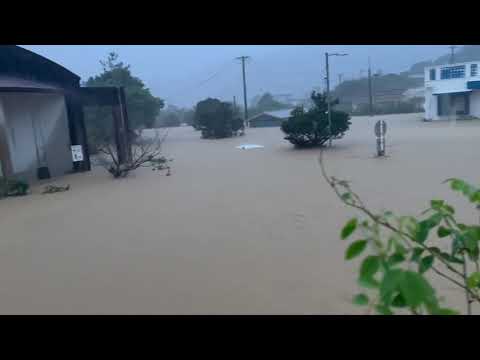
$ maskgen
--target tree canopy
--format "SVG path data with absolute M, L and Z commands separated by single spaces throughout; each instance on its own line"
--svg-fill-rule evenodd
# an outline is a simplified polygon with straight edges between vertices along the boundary
M 229 137 L 243 128 L 243 122 L 239 116 L 237 116 L 237 111 L 233 109 L 232 104 L 218 100 L 218 99 L 209 98 L 199 102 L 196 106 L 194 118 L 194 125 L 197 129 L 202 130 L 202 136 L 206 138 L 220 138 Z
M 330 138 L 328 118 L 327 110 L 328 106 L 326 94 L 312 92 L 311 98 L 315 106 L 306 111 L 303 107 L 298 107 L 293 110 L 290 117 L 282 123 L 281 129 L 287 136 L 284 138 L 296 146 L 301 147 L 317 146 L 322 145 Z M 332 138 L 336 138 L 343 137 L 345 132 L 348 130 L 351 123 L 349 114 L 341 111 L 337 111 L 333 110 L 334 105 L 338 104 L 338 100 L 331 101 L 331 106 Z
M 128 113 L 130 124 L 133 129 L 146 127 L 147 128 L 152 127 L 158 114 L 164 105 L 164 101 L 161 99 L 152 95 L 141 79 L 132 75 L 130 66 L 118 60 L 118 54 L 111 52 L 105 61 L 100 61 L 103 69 L 102 73 L 96 76 L 88 78 L 85 85 L 93 87 L 98 86 L 113 86 L 124 87 Z M 108 118 L 107 111 L 93 113 L 94 121 L 99 122 L 104 121 Z

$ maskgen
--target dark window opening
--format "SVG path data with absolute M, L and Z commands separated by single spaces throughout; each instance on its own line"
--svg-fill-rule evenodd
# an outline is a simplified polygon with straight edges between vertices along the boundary
M 465 76 L 465 65 L 460 65 L 462 66 L 455 66 L 442 68 L 440 76 L 443 81 L 443 79 L 464 78 Z
M 478 72 L 478 64 L 471 64 L 470 71 L 471 71 L 470 76 L 475 77 L 473 76 L 477 76 Z

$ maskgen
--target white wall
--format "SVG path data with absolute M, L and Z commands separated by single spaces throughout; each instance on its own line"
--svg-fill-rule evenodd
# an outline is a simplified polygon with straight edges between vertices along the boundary
M 439 93 L 454 93 L 467 91 L 467 81 L 480 81 L 480 62 L 477 61 L 473 62 L 459 63 L 429 67 L 425 67 L 425 118 L 428 120 L 438 120 L 442 118 L 438 116 L 437 105 L 437 96 L 432 94 Z M 456 66 L 458 65 L 465 65 L 465 77 L 457 79 L 449 79 L 441 80 L 440 77 L 441 68 L 451 66 Z M 473 116 L 479 116 L 477 111 L 478 103 L 478 91 L 472 91 L 470 99 L 470 114 Z M 478 69 L 477 76 L 470 76 L 471 73 L 470 64 L 478 64 Z M 435 69 L 436 73 L 435 80 L 430 80 L 430 69 Z
M 0 177 L 3 177 L 5 174 L 3 169 L 5 165 L 3 162 L 5 162 L 7 157 L 9 156 L 7 148 L 8 146 L 8 142 L 6 132 L 6 120 L 4 112 L 3 103 L 2 99 L 0 97 Z
M 475 91 L 475 90 L 471 93 L 470 98 L 470 113 L 472 116 L 480 118 L 480 91 Z
M 425 110 L 425 119 L 430 120 L 438 120 L 438 113 L 437 109 L 438 105 L 438 100 L 437 96 L 432 95 L 432 90 L 430 89 L 426 89 L 425 92 L 425 102 L 424 106 Z
M 14 174 L 19 174 L 29 178 L 35 178 L 37 167 L 42 166 L 48 166 L 52 176 L 60 176 L 72 168 L 67 114 L 63 95 L 56 94 L 8 93 L 4 93 L 0 95 L 4 106 L 10 151 Z

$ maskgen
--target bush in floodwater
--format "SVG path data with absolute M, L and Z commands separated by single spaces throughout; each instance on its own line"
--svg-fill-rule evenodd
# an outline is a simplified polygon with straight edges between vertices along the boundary
M 29 190 L 29 184 L 23 181 L 12 179 L 0 178 L 0 197 L 19 196 L 27 195 Z
M 322 146 L 331 137 L 334 139 L 342 138 L 349 127 L 351 123 L 349 114 L 341 111 L 337 111 L 333 110 L 334 105 L 338 104 L 338 100 L 331 102 L 331 113 L 332 135 L 329 134 L 328 106 L 326 94 L 312 92 L 311 98 L 315 106 L 308 110 L 304 110 L 303 106 L 293 110 L 289 118 L 281 124 L 281 129 L 287 136 L 284 138 L 296 146 L 301 147 Z

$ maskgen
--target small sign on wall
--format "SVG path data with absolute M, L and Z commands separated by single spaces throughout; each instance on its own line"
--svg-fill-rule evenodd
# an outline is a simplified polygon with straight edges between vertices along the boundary
M 80 145 L 72 145 L 71 148 L 71 149 L 73 161 L 74 162 L 84 161 L 83 156 L 82 146 Z

